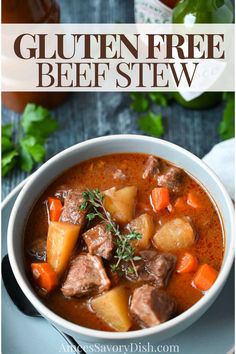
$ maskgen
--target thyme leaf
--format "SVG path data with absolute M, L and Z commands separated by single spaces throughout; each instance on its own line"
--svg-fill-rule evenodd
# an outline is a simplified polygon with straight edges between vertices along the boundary
M 137 271 L 135 266 L 134 261 L 142 259 L 141 257 L 135 256 L 135 250 L 132 244 L 132 240 L 141 240 L 142 235 L 136 231 L 128 227 L 128 234 L 123 234 L 120 230 L 119 226 L 115 223 L 110 214 L 104 207 L 104 196 L 99 189 L 87 190 L 82 193 L 83 198 L 83 202 L 80 207 L 80 210 L 90 210 L 86 217 L 90 221 L 96 218 L 102 219 L 100 220 L 106 224 L 107 230 L 111 232 L 115 237 L 116 248 L 115 252 L 114 257 L 118 261 L 114 264 L 110 264 L 110 268 L 113 273 L 116 272 L 121 275 L 124 272 L 120 266 L 120 262 L 122 261 L 130 263 L 130 265 L 127 269 L 127 273 L 133 273 L 137 276 Z

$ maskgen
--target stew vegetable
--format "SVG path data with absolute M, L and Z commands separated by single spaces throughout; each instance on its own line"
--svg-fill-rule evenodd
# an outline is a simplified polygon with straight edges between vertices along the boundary
M 46 305 L 63 318 L 86 327 L 107 331 L 128 331 L 158 325 L 183 312 L 197 302 L 214 283 L 220 269 L 224 252 L 224 234 L 220 215 L 212 199 L 201 185 L 183 170 L 158 157 L 135 153 L 109 155 L 85 161 L 65 172 L 51 184 L 35 204 L 28 219 L 25 231 L 25 262 L 28 276 L 35 290 Z

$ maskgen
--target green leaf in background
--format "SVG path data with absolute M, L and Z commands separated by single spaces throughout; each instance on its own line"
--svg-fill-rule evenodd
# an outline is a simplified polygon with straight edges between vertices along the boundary
M 49 111 L 45 108 L 41 106 L 38 106 L 34 104 L 30 103 L 31 104 L 27 104 L 22 116 L 22 124 L 25 125 L 32 123 L 30 122 L 35 122 L 43 120 L 49 115 L 50 115 Z
M 148 111 L 149 107 L 150 104 L 146 94 L 141 92 L 133 92 L 135 93 L 131 93 L 130 96 L 132 100 L 132 101 L 130 108 L 139 113 Z
M 12 138 L 13 132 L 13 128 L 12 124 L 7 124 L 3 125 L 1 129 L 2 129 L 1 132 L 3 138 L 3 136 L 5 137 Z
M 14 149 L 14 146 L 12 138 L 13 132 L 13 128 L 11 124 L 5 124 L 7 125 L 3 125 L 2 128 L 1 132 L 2 136 L 1 139 L 2 137 L 2 155 L 7 152 L 8 152 L 13 149 Z
M 13 169 L 17 162 L 18 152 L 15 150 L 11 150 L 13 151 L 8 152 L 4 154 L 3 153 L 1 164 L 2 171 L 2 175 L 5 176 Z
M 170 92 L 150 92 L 149 94 L 148 92 L 148 97 L 149 97 L 151 101 L 159 106 L 165 107 L 168 106 L 169 101 L 172 99 L 172 96 Z
M 30 172 L 32 170 L 33 166 L 33 160 L 29 152 L 21 145 L 19 151 L 19 159 L 20 167 L 22 170 L 26 172 Z
M 44 141 L 41 140 L 43 139 L 37 139 L 36 137 L 32 136 L 27 136 L 22 139 L 21 139 L 20 143 L 22 148 L 27 151 L 27 152 L 33 159 L 36 163 L 42 162 L 45 155 L 45 149 L 43 145 Z
M 223 118 L 219 125 L 218 130 L 220 136 L 222 140 L 230 139 L 231 138 L 235 136 L 235 97 L 234 93 L 230 92 L 225 92 L 223 97 L 226 102 L 226 104 L 225 109 L 223 114 Z
M 7 152 L 8 152 L 13 149 L 14 149 L 14 145 L 12 141 L 13 140 L 5 136 L 2 136 L 2 141 L 1 139 L 2 147 L 2 155 Z
M 34 123 L 32 124 L 26 132 L 28 135 L 37 136 L 38 138 L 43 137 L 41 138 L 46 138 L 55 131 L 58 127 L 58 126 L 57 122 L 53 119 L 48 119 L 40 122 Z
M 146 115 L 138 119 L 138 125 L 141 130 L 150 135 L 158 137 L 163 135 L 164 129 L 162 122 L 162 114 L 157 115 L 151 109 L 153 105 L 164 107 L 168 106 L 169 102 L 173 99 L 173 92 L 147 92 L 143 93 L 141 92 L 131 93 L 130 96 L 132 100 L 131 108 L 135 111 L 139 113 L 143 113 L 149 111 Z
M 15 131 L 16 139 L 16 143 L 14 143 L 12 137 L 14 132 L 11 124 L 3 125 L 2 128 L 2 173 L 4 177 L 18 164 L 23 171 L 30 172 L 36 163 L 42 162 L 45 156 L 45 149 L 44 145 L 48 136 L 58 127 L 56 120 L 52 117 L 51 113 L 45 108 L 41 106 L 37 106 L 34 104 L 28 104 L 25 109 L 21 118 L 20 124 L 21 128 L 19 131 Z
M 131 100 L 132 98 L 131 109 L 139 113 L 146 112 L 147 112 L 152 104 L 156 104 L 156 105 L 164 107 L 168 106 L 169 102 L 173 97 L 173 96 L 171 92 L 149 92 L 145 93 L 141 92 L 135 92 L 130 94 Z
M 148 112 L 145 116 L 140 117 L 138 121 L 139 128 L 145 132 L 146 133 L 156 137 L 159 137 L 163 135 L 164 131 L 163 123 L 161 114 L 156 114 L 152 112 Z
M 21 124 L 24 129 L 25 133 L 29 135 L 43 137 L 45 138 L 57 129 L 58 125 L 55 119 L 54 119 L 49 111 L 41 106 L 37 106 L 34 104 L 28 104 L 26 107 L 22 117 Z

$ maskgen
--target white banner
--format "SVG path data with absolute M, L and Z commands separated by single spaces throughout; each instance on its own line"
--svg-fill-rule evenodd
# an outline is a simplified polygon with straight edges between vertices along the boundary
M 210 91 L 234 91 L 234 25 L 222 24 L 200 25 L 144 24 L 22 24 L 4 24 L 2 28 L 2 91 L 180 91 L 184 93 Z

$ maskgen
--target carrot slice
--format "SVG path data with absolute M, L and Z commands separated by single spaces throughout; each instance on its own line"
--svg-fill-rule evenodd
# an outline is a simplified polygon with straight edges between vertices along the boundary
M 174 207 L 175 209 L 180 210 L 180 211 L 185 209 L 187 206 L 186 202 L 186 198 L 182 197 L 178 197 L 175 202 Z
M 159 188 L 154 188 L 151 193 L 151 200 L 153 207 L 155 211 L 159 211 L 165 208 L 169 205 L 170 201 L 169 192 L 168 188 L 162 187 L 157 187 Z
M 193 281 L 193 285 L 200 290 L 205 291 L 209 289 L 212 286 L 216 279 L 218 275 L 218 273 L 214 268 L 207 264 L 204 264 L 200 266 L 197 272 L 194 277 Z
M 31 266 L 32 274 L 34 279 L 36 283 L 39 287 L 47 292 L 52 292 L 50 291 L 54 290 L 57 285 L 58 281 L 57 275 L 56 273 L 48 263 L 32 263 Z
M 195 208 L 201 208 L 201 206 L 202 206 L 200 201 L 198 197 L 195 193 L 191 192 L 189 192 L 187 196 L 187 204 L 192 207 Z
M 60 217 L 62 209 L 62 204 L 60 200 L 60 199 L 53 197 L 49 197 L 48 200 L 48 205 L 49 211 L 50 221 L 58 221 Z
M 198 265 L 198 261 L 196 257 L 190 253 L 186 252 L 179 257 L 179 258 L 177 262 L 176 269 L 177 272 L 181 274 L 184 273 L 196 272 Z

